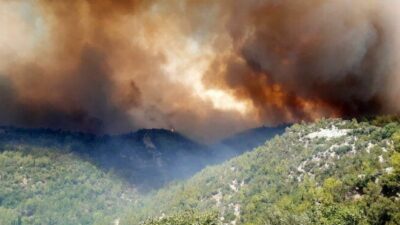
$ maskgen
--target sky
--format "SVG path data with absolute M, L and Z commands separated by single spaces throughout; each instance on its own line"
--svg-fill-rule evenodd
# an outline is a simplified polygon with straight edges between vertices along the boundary
M 400 0 L 313 0 L 305 1 L 283 0 L 223 0 L 219 1 L 203 0 L 144 1 L 140 0 L 101 1 L 87 0 L 54 1 L 48 0 L 0 0 L 0 105 L 0 124 L 25 127 L 41 127 L 98 133 L 120 133 L 143 128 L 157 128 L 174 129 L 200 142 L 211 142 L 238 132 L 262 125 L 271 126 L 302 121 L 311 121 L 324 117 L 355 117 L 399 113 L 400 63 Z

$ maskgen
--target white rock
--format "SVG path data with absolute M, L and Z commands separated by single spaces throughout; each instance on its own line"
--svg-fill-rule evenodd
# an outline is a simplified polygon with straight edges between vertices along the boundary
M 379 162 L 382 163 L 384 162 L 384 159 L 382 155 L 380 155 L 379 158 Z
M 389 168 L 385 168 L 385 172 L 389 174 L 391 174 L 393 171 L 393 167 L 387 167 Z
M 234 179 L 230 185 L 229 185 L 231 189 L 235 192 L 238 192 L 239 188 L 238 187 L 238 183 L 236 179 L 235 180 Z
M 346 135 L 351 130 L 345 129 L 338 129 L 338 128 L 334 126 L 330 129 L 320 129 L 320 131 L 314 132 L 307 135 L 307 137 L 311 139 L 318 138 L 322 138 L 324 137 L 329 139 L 331 138 L 335 138 L 340 137 Z

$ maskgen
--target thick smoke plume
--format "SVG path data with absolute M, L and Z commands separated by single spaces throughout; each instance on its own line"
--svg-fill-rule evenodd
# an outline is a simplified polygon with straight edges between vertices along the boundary
M 227 60 L 222 60 L 222 66 L 226 67 L 223 77 L 225 85 L 234 89 L 239 97 L 250 98 L 259 110 L 263 118 L 274 118 L 278 121 L 303 118 L 310 119 L 323 115 L 354 116 L 371 115 L 383 112 L 387 104 L 387 85 L 391 80 L 390 61 L 395 60 L 390 50 L 393 46 L 390 31 L 396 27 L 389 27 L 384 17 L 387 12 L 380 10 L 394 1 L 349 1 L 345 0 L 333 1 L 288 1 L 283 0 L 264 3 L 257 1 L 249 9 L 247 3 L 241 2 L 234 6 L 233 11 L 240 24 L 234 23 L 229 24 L 230 35 L 237 50 L 237 56 Z
M 0 0 L 0 124 L 30 127 L 49 127 L 98 133 L 121 132 L 143 127 L 174 128 L 194 138 L 207 141 L 262 124 L 269 125 L 334 116 L 349 117 L 399 112 L 400 63 L 400 3 L 392 0 L 313 0 L 305 1 L 283 0 L 161 1 L 119 0 L 23 1 Z

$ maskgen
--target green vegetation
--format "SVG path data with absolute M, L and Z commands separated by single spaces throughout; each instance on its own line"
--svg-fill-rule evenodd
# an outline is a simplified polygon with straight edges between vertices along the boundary
M 185 212 L 174 215 L 173 216 L 163 217 L 155 219 L 150 219 L 140 224 L 143 225 L 190 225 L 219 225 L 220 223 L 218 219 L 218 214 L 216 213 L 196 213 L 192 211 L 185 211 Z
M 27 224 L 42 225 L 60 224 L 67 225 L 90 224 L 110 224 L 121 211 L 122 207 L 132 203 L 136 198 L 135 191 L 130 189 L 121 181 L 110 173 L 106 174 L 91 164 L 70 153 L 58 151 L 54 149 L 30 148 L 22 146 L 12 150 L 0 152 L 0 225 L 23 225 Z
M 113 136 L 103 135 L 96 135 L 85 133 L 63 131 L 61 130 L 37 129 L 28 129 L 8 127 L 0 127 L 0 150 L 8 150 L 6 146 L 28 146 L 32 148 L 49 148 L 55 151 L 65 151 L 73 153 L 95 165 L 105 171 L 111 171 L 145 193 L 150 189 L 159 188 L 172 180 L 186 178 L 201 170 L 210 159 L 215 157 L 210 154 L 211 150 L 190 140 L 176 132 L 162 129 L 145 129 L 130 133 Z
M 322 120 L 318 122 L 297 124 L 287 129 L 285 133 L 253 150 L 219 165 L 206 168 L 188 180 L 171 183 L 158 190 L 142 196 L 121 176 L 116 175 L 110 170 L 102 168 L 78 154 L 56 148 L 30 147 L 31 145 L 17 145 L 3 146 L 5 150 L 0 153 L 0 225 L 10 225 L 86 224 L 105 225 L 219 225 L 225 224 L 248 225 L 259 225 L 270 224 L 274 225 L 317 224 L 331 225 L 376 224 L 400 225 L 400 121 L 394 117 L 383 117 L 361 121 L 347 121 L 336 119 Z
M 285 134 L 276 138 L 253 151 L 233 159 L 221 165 L 207 168 L 186 182 L 173 184 L 142 200 L 139 205 L 122 220 L 126 224 L 136 224 L 148 217 L 157 218 L 161 215 L 176 215 L 187 210 L 194 209 L 204 212 L 211 210 L 218 211 L 220 223 L 226 223 L 251 225 L 266 224 L 392 224 L 400 224 L 400 153 L 398 153 L 400 125 L 390 120 L 373 125 L 367 122 L 332 120 L 323 120 L 313 124 L 297 124 L 288 129 Z M 136 218 L 129 218 L 133 213 Z

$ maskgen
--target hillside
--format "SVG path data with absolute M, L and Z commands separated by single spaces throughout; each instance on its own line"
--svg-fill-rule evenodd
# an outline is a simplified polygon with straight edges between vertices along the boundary
M 150 217 L 155 217 L 147 224 L 171 224 L 167 220 L 178 221 L 186 212 L 201 213 L 217 213 L 218 217 L 213 217 L 201 224 L 333 224 L 400 224 L 400 152 L 400 128 L 399 123 L 380 121 L 364 122 L 336 120 L 322 120 L 316 123 L 295 125 L 287 129 L 284 134 L 251 151 L 220 165 L 207 168 L 187 181 L 171 185 L 144 199 L 121 220 L 121 224 L 136 224 Z
M 110 135 L 99 136 L 91 134 L 45 129 L 28 129 L 8 127 L 2 127 L 0 130 L 0 149 L 21 145 L 32 147 L 47 148 L 52 148 L 56 151 L 62 150 L 74 153 L 106 172 L 112 171 L 125 180 L 142 190 L 157 188 L 174 179 L 181 179 L 191 175 L 203 168 L 210 160 L 210 150 L 205 146 L 203 146 L 187 138 L 176 132 L 160 129 L 144 129 L 134 132 L 126 134 L 110 136 Z
M 274 137 L 274 136 L 282 134 L 285 130 L 288 125 L 279 125 L 281 126 L 271 127 L 264 126 L 251 129 L 235 134 L 225 139 L 224 139 L 217 143 L 212 145 L 211 147 L 214 151 L 216 159 L 219 162 L 226 160 L 244 153 L 244 152 L 249 151 L 263 144 L 268 140 Z
M 34 148 L 23 146 L 15 146 L 15 148 L 0 152 L 0 225 L 26 225 L 30 224 L 41 225 L 61 224 L 66 225 L 89 225 L 93 224 L 108 225 L 122 212 L 125 205 L 131 204 L 138 199 L 137 191 L 113 174 L 104 172 L 95 166 L 72 153 L 49 148 Z
M 22 145 L 31 147 L 46 148 L 51 148 L 57 151 L 61 150 L 71 152 L 95 165 L 106 172 L 111 171 L 141 190 L 146 192 L 151 189 L 156 189 L 173 180 L 187 178 L 204 168 L 206 165 L 215 164 L 223 161 L 259 145 L 266 140 L 283 131 L 283 127 L 270 128 L 264 127 L 249 130 L 228 138 L 219 143 L 208 146 L 199 144 L 177 132 L 163 129 L 142 129 L 135 132 L 118 135 L 96 135 L 88 133 L 73 132 L 47 129 L 31 129 L 8 127 L 0 127 L 0 150 L 6 150 L 10 147 Z
M 50 224 L 115 225 L 182 225 L 253 224 L 399 224 L 400 220 L 400 126 L 397 119 L 378 118 L 363 121 L 331 119 L 312 123 L 297 124 L 287 128 L 283 134 L 244 154 L 218 165 L 208 167 L 187 180 L 174 182 L 158 190 L 142 189 L 163 184 L 179 176 L 186 176 L 205 165 L 215 155 L 209 146 L 205 152 L 198 153 L 206 148 L 177 133 L 166 130 L 145 130 L 118 136 L 97 136 L 88 134 L 46 130 L 3 128 L 0 133 L 0 225 L 46 225 Z M 251 131 L 229 138 L 234 143 L 247 140 Z M 271 130 L 266 129 L 264 134 L 268 138 Z

